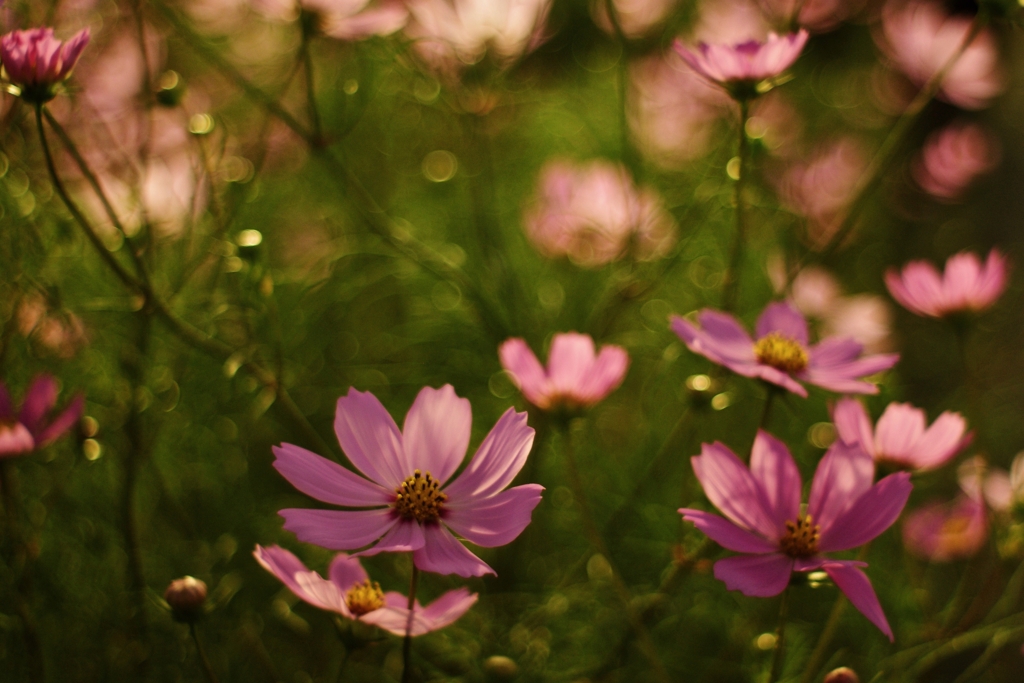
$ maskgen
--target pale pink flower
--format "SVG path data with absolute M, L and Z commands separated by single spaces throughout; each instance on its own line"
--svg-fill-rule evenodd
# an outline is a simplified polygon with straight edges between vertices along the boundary
M 713 574 L 731 590 L 739 590 L 747 596 L 766 597 L 780 594 L 790 582 L 791 573 L 824 570 L 855 607 L 892 640 L 893 635 L 869 579 L 859 568 L 868 566 L 862 561 L 828 559 L 823 553 L 840 552 L 866 544 L 890 527 L 904 508 L 912 488 L 909 473 L 895 473 L 873 484 L 875 469 L 872 459 L 858 447 L 837 440 L 819 463 L 812 482 L 806 512 L 801 505 L 802 479 L 787 446 L 768 433 L 759 429 L 751 453 L 749 469 L 729 448 L 719 442 L 703 445 L 701 455 L 691 458 L 693 469 L 707 497 L 726 518 L 699 510 L 682 508 L 680 514 L 722 547 L 743 554 L 716 561 Z
M 56 38 L 52 28 L 45 27 L 21 31 L 14 31 L 0 37 L 0 59 L 9 80 L 21 89 L 21 97 L 33 103 L 43 103 L 55 97 L 54 87 L 69 76 L 90 39 L 89 29 L 82 29 L 65 43 Z
M 956 200 L 976 177 L 993 169 L 999 160 L 999 150 L 996 141 L 979 125 L 959 123 L 951 125 L 931 134 L 926 141 L 920 156 L 913 167 L 914 178 L 923 190 L 942 201 Z
M 596 356 L 593 339 L 588 335 L 576 333 L 563 333 L 554 335 L 546 370 L 524 340 L 520 338 L 509 339 L 500 346 L 499 355 L 503 368 L 510 373 L 515 383 L 530 402 L 541 409 L 574 409 L 590 407 L 601 401 L 622 383 L 629 365 L 629 356 L 624 348 L 606 344 Z
M 777 22 L 791 25 L 795 24 L 803 27 L 814 33 L 823 33 L 831 30 L 860 11 L 866 0 L 758 0 L 767 14 L 775 18 Z
M 58 385 L 56 379 L 48 375 L 40 375 L 35 378 L 28 391 L 20 411 L 16 413 L 6 386 L 0 381 L 0 459 L 24 454 L 49 445 L 71 428 L 81 416 L 84 409 L 84 397 L 77 395 L 62 412 L 51 420 L 47 416 L 57 403 Z
M 833 421 L 839 438 L 849 444 L 857 444 L 874 459 L 876 464 L 916 471 L 927 471 L 944 465 L 971 442 L 973 435 L 966 432 L 966 422 L 961 414 L 948 411 L 944 412 L 928 428 L 924 411 L 904 403 L 890 403 L 874 427 L 864 406 L 856 399 L 844 398 L 837 403 L 833 411 Z
M 669 12 L 677 6 L 677 0 L 613 0 L 615 15 L 623 34 L 630 38 L 641 37 L 666 18 Z M 591 12 L 598 26 L 607 33 L 614 34 L 614 27 L 608 15 L 607 0 L 591 0 Z
M 402 432 L 375 396 L 352 389 L 337 402 L 335 431 L 343 451 L 362 477 L 330 460 L 288 443 L 275 447 L 275 468 L 299 490 L 318 500 L 358 510 L 283 509 L 284 527 L 306 542 L 337 550 L 350 550 L 371 546 L 356 555 L 372 555 L 382 552 L 412 552 L 415 565 L 423 571 L 478 577 L 495 571 L 461 544 L 452 532 L 481 547 L 496 547 L 512 542 L 529 523 L 544 487 L 531 483 L 505 490 L 524 464 L 533 442 L 534 430 L 526 425 L 527 414 L 508 409 L 480 445 L 474 457 L 458 477 L 451 478 L 461 464 L 470 439 L 472 414 L 469 400 L 457 397 L 450 384 L 438 389 L 423 387 L 407 414 Z
M 981 497 L 961 493 L 952 503 L 933 503 L 909 513 L 903 524 L 902 533 L 904 545 L 910 553 L 935 562 L 947 562 L 971 557 L 979 551 L 988 537 L 989 529 L 986 507 Z
M 757 321 L 755 341 L 732 315 L 704 308 L 696 315 L 699 326 L 679 316 L 672 316 L 671 327 L 691 350 L 741 375 L 761 379 L 806 398 L 808 392 L 797 380 L 842 393 L 874 394 L 878 392 L 877 386 L 861 378 L 890 369 L 899 359 L 899 354 L 862 355 L 863 346 L 852 339 L 830 337 L 810 346 L 807 321 L 790 303 L 776 302 L 768 305 Z
M 971 17 L 949 15 L 937 4 L 930 2 L 888 2 L 882 13 L 882 30 L 876 41 L 908 78 L 920 87 L 940 71 L 960 48 L 971 29 Z M 994 35 L 987 29 L 982 29 L 948 72 L 941 86 L 940 97 L 962 108 L 979 109 L 984 107 L 1005 88 L 1005 79 L 999 64 L 999 56 Z
M 264 548 L 258 545 L 253 554 L 261 566 L 280 580 L 299 598 L 315 607 L 337 613 L 346 618 L 371 624 L 398 636 L 410 635 L 417 636 L 441 629 L 453 623 L 466 613 L 478 599 L 477 594 L 471 594 L 465 587 L 446 592 L 425 608 L 415 600 L 410 623 L 407 596 L 394 591 L 383 592 L 377 582 L 372 582 L 356 557 L 339 552 L 331 563 L 327 579 L 310 570 L 292 553 L 278 546 Z
M 408 20 L 408 11 L 399 0 L 386 0 L 376 3 L 371 0 L 252 0 L 253 8 L 272 20 L 285 22 L 297 20 L 301 11 L 308 12 L 316 17 L 317 26 L 324 35 L 342 40 L 361 40 L 375 35 L 384 36 L 389 35 L 403 28 Z
M 1009 514 L 1024 503 L 1024 451 L 1015 457 L 1009 472 L 998 468 L 990 467 L 981 456 L 976 456 L 964 462 L 958 469 L 958 477 L 961 488 L 966 493 L 978 498 L 979 492 L 990 509 L 1001 514 Z
M 16 317 L 19 333 L 50 353 L 65 359 L 73 357 L 88 341 L 88 334 L 80 317 L 69 311 L 52 311 L 46 300 L 41 294 L 34 292 L 22 297 L 18 303 Z
M 781 36 L 771 33 L 765 42 L 751 40 L 733 45 L 699 43 L 696 50 L 691 50 L 678 40 L 674 43 L 674 49 L 694 71 L 711 81 L 726 88 L 733 96 L 747 98 L 757 95 L 756 87 L 759 83 L 778 77 L 797 60 L 809 36 L 806 30 L 801 29 L 798 33 Z
M 945 270 L 941 275 L 931 263 L 924 261 L 913 261 L 905 265 L 901 272 L 890 268 L 885 275 L 886 286 L 895 300 L 911 312 L 921 316 L 938 317 L 964 312 L 978 313 L 992 306 L 1007 287 L 1007 263 L 1005 257 L 996 249 L 992 249 L 984 266 L 974 253 L 961 252 L 947 259 Z
M 587 266 L 603 265 L 628 253 L 640 259 L 651 259 L 663 256 L 674 243 L 676 226 L 657 194 L 649 188 L 638 189 L 623 166 L 604 161 L 592 161 L 582 165 L 575 165 L 565 161 L 551 161 L 541 171 L 535 204 L 523 218 L 527 235 L 544 255 L 550 257 L 567 256 L 576 263 Z

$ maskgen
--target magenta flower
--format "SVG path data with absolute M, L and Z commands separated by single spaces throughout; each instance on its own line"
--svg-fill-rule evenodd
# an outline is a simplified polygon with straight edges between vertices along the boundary
M 1005 257 L 996 249 L 992 249 L 984 266 L 974 253 L 961 252 L 947 259 L 945 271 L 941 276 L 933 265 L 925 261 L 913 261 L 904 266 L 901 272 L 891 269 L 885 275 L 886 285 L 894 299 L 912 313 L 923 316 L 940 317 L 955 313 L 967 312 L 978 313 L 992 306 L 1007 286 L 1007 263 Z
M 332 549 L 352 550 L 371 545 L 357 555 L 372 555 L 381 552 L 412 552 L 415 565 L 421 570 L 467 577 L 496 572 L 462 545 L 452 532 L 481 547 L 497 547 L 513 541 L 529 523 L 543 487 L 532 483 L 505 490 L 524 464 L 533 442 L 534 430 L 526 425 L 527 414 L 508 409 L 484 439 L 470 463 L 457 478 L 448 482 L 463 460 L 470 438 L 472 416 L 469 400 L 457 397 L 450 384 L 438 389 L 423 387 L 409 411 L 402 432 L 375 396 L 352 389 L 337 402 L 335 429 L 341 448 L 363 477 L 314 453 L 288 443 L 274 448 L 276 469 L 298 489 L 317 500 L 358 510 L 283 509 L 284 528 L 294 532 L 300 540 Z
M 706 535 L 727 549 L 743 554 L 716 561 L 713 574 L 731 590 L 739 590 L 747 596 L 766 597 L 779 594 L 788 586 L 792 572 L 825 571 L 856 608 L 893 640 L 891 630 L 868 577 L 860 569 L 866 562 L 831 559 L 822 554 L 852 549 L 871 541 L 894 523 L 905 506 L 912 487 L 909 473 L 895 473 L 873 484 L 875 468 L 872 459 L 858 447 L 837 440 L 821 460 L 814 475 L 806 512 L 801 507 L 802 479 L 786 445 L 766 432 L 759 431 L 754 441 L 749 470 L 733 452 L 719 442 L 703 445 L 701 455 L 690 460 L 707 497 L 727 518 L 699 510 L 682 508 L 678 511 Z
M 629 365 L 629 357 L 624 348 L 606 344 L 597 355 L 591 336 L 577 333 L 561 333 L 553 337 L 547 370 L 542 366 L 536 356 L 522 338 L 515 338 L 505 341 L 498 350 L 503 368 L 511 374 L 516 385 L 531 403 L 544 410 L 564 408 L 570 410 L 589 407 L 598 403 L 622 383 Z
M 68 77 L 90 39 L 89 29 L 83 29 L 65 43 L 55 38 L 52 28 L 46 27 L 8 33 L 0 38 L 0 59 L 10 81 L 21 89 L 20 95 L 29 102 L 43 103 L 55 97 L 54 86 Z
M 11 399 L 4 384 L 0 381 L 0 459 L 27 453 L 46 446 L 53 442 L 74 425 L 81 416 L 84 409 L 84 398 L 80 395 L 75 397 L 64 411 L 51 421 L 47 420 L 47 415 L 57 403 L 58 385 L 56 379 L 48 375 L 37 376 L 29 389 L 19 413 L 15 414 Z
M 672 316 L 671 327 L 691 350 L 741 375 L 765 380 L 806 398 L 808 392 L 797 380 L 842 393 L 874 394 L 878 392 L 877 386 L 860 378 L 889 369 L 899 360 L 899 354 L 882 354 L 862 356 L 863 346 L 852 339 L 829 337 L 812 346 L 808 342 L 808 330 L 805 318 L 790 303 L 776 302 L 768 305 L 757 321 L 755 342 L 732 315 L 704 308 L 697 316 L 700 327 L 679 316 Z
M 966 420 L 958 413 L 945 411 L 926 429 L 926 417 L 923 410 L 904 403 L 890 403 L 873 429 L 868 415 L 863 405 L 855 399 L 845 398 L 837 403 L 832 414 L 838 437 L 850 445 L 857 444 L 879 464 L 885 464 L 897 468 L 918 471 L 927 471 L 943 465 L 970 443 L 974 435 L 966 433 Z
M 760 83 L 776 78 L 792 65 L 800 55 L 809 35 L 806 30 L 802 29 L 797 33 L 781 36 L 771 33 L 765 42 L 751 40 L 733 45 L 699 43 L 696 50 L 692 50 L 677 39 L 673 47 L 692 69 L 707 79 L 723 87 L 737 98 L 749 98 L 758 94 L 757 87 Z
M 936 562 L 946 562 L 971 557 L 980 550 L 988 536 L 989 527 L 986 508 L 982 497 L 961 493 L 952 503 L 933 503 L 909 513 L 903 524 L 902 534 L 905 547 L 914 555 Z
M 258 545 L 253 554 L 261 566 L 278 578 L 300 599 L 318 608 L 338 613 L 348 619 L 361 621 L 373 625 L 397 635 L 404 636 L 409 622 L 408 598 L 395 591 L 383 592 L 377 582 L 372 582 L 356 557 L 341 553 L 336 555 L 329 568 L 329 579 L 325 579 L 316 572 L 310 570 L 292 553 L 278 546 L 264 548 Z M 441 629 L 455 622 L 476 603 L 478 596 L 462 587 L 445 593 L 432 603 L 423 608 L 417 600 L 414 604 L 410 635 L 417 636 Z

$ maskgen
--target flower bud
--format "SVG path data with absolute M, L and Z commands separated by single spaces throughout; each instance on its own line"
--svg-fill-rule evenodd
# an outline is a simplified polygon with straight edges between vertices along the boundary
M 847 667 L 841 667 L 832 671 L 825 676 L 823 683 L 860 683 L 860 680 L 855 671 Z
M 190 576 L 186 576 L 171 582 L 165 592 L 164 597 L 171 609 L 173 618 L 177 621 L 186 622 L 195 622 L 202 614 L 207 595 L 207 585 L 202 581 Z
M 496 655 L 490 657 L 485 660 L 483 667 L 486 672 L 496 678 L 503 679 L 512 679 L 518 674 L 519 668 L 516 662 L 510 658 L 505 656 Z

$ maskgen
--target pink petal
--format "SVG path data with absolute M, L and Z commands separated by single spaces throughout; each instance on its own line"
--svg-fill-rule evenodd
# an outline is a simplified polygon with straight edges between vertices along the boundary
M 264 548 L 257 545 L 253 555 L 261 566 L 280 580 L 299 598 L 319 608 L 340 612 L 347 617 L 352 617 L 338 592 L 338 587 L 324 580 L 315 573 L 310 571 L 294 554 L 278 546 Z M 316 579 L 333 586 L 334 590 L 318 585 Z M 298 578 L 305 575 L 305 579 L 300 583 Z
M 691 522 L 703 533 L 723 547 L 736 552 L 758 554 L 773 553 L 778 550 L 777 544 L 738 526 L 723 518 L 713 514 L 698 510 L 683 508 L 679 509 L 685 521 Z
M 494 570 L 467 549 L 442 525 L 435 524 L 423 528 L 426 539 L 425 545 L 413 553 L 414 564 L 421 570 L 442 574 L 456 574 L 463 577 L 480 576 L 487 574 L 497 575 Z
M 947 411 L 940 415 L 918 440 L 909 455 L 908 462 L 919 470 L 927 470 L 936 468 L 944 464 L 970 443 L 971 439 L 970 435 L 965 436 L 966 422 L 962 415 Z
M 575 333 L 555 334 L 552 343 L 548 361 L 548 373 L 553 393 L 564 395 L 576 395 L 590 373 L 595 361 L 595 348 L 591 336 Z
M 725 558 L 716 562 L 714 566 L 714 576 L 724 582 L 729 590 L 739 590 L 745 595 L 755 597 L 768 597 L 780 594 L 789 583 L 793 565 L 793 559 L 780 553 L 762 555 L 741 555 Z
M 832 523 L 856 501 L 862 494 L 870 489 L 874 480 L 875 467 L 873 459 L 857 445 L 846 444 L 838 439 L 830 447 L 818 465 L 812 482 L 808 510 L 814 522 L 820 526 L 822 537 L 826 534 Z
M 767 501 L 767 509 L 774 517 L 776 528 L 783 528 L 787 520 L 796 519 L 799 513 L 802 490 L 802 481 L 796 465 L 786 446 L 771 434 L 759 429 L 754 440 L 751 456 L 750 469 L 753 478 L 758 481 Z
M 79 395 L 72 400 L 64 411 L 47 426 L 41 429 L 36 438 L 38 448 L 44 447 L 55 441 L 79 421 L 84 411 L 85 400 L 83 396 Z
M 980 500 L 967 495 L 960 495 L 951 505 L 933 504 L 918 509 L 909 514 L 903 525 L 903 541 L 906 548 L 911 553 L 935 562 L 947 562 L 971 557 L 981 549 L 988 535 L 988 521 L 984 503 Z
M 852 563 L 848 562 L 835 561 L 824 564 L 823 567 L 837 587 L 842 591 L 854 606 L 889 638 L 890 642 L 894 642 L 894 636 L 880 605 L 876 594 L 867 576 Z
M 346 40 L 357 40 L 376 35 L 384 36 L 389 35 L 399 30 L 408 22 L 408 12 L 401 4 L 394 2 L 364 11 L 354 16 L 341 18 L 329 18 L 323 30 L 324 34 L 337 39 Z
M 403 470 L 410 474 L 416 469 L 431 473 L 442 485 L 454 473 L 465 457 L 469 442 L 472 422 L 472 413 L 470 403 L 467 399 L 458 397 L 450 384 L 438 389 L 423 387 L 406 416 L 403 432 L 405 459 Z
M 362 567 L 359 559 L 342 552 L 337 554 L 330 564 L 328 575 L 331 581 L 345 594 L 355 584 L 368 580 L 368 574 Z
M 900 462 L 904 461 L 911 451 L 913 447 L 925 432 L 926 420 L 923 411 L 909 404 L 899 403 L 890 403 L 877 423 L 875 437 L 876 451 L 881 456 Z
M 278 512 L 285 520 L 284 529 L 294 532 L 299 540 L 335 550 L 352 550 L 366 546 L 387 533 L 399 520 L 388 507 L 379 510 L 338 511 L 332 510 L 297 509 L 283 509 Z
M 470 609 L 477 601 L 479 595 L 470 593 L 467 588 L 462 587 L 445 593 L 424 608 L 420 616 L 429 626 L 429 630 L 436 630 L 447 626 L 456 621 Z
M 513 380 L 529 402 L 543 409 L 550 406 L 550 391 L 545 371 L 535 355 L 524 340 L 519 338 L 514 338 L 506 341 L 499 347 L 499 358 L 504 369 L 511 374 Z
M 806 320 L 789 302 L 773 302 L 766 307 L 757 321 L 755 334 L 759 340 L 773 332 L 777 332 L 783 336 L 796 341 L 805 347 L 808 342 L 808 332 Z
M 48 375 L 40 375 L 35 378 L 25 397 L 20 413 L 19 420 L 34 436 L 41 431 L 42 426 L 41 422 L 46 413 L 56 404 L 58 391 L 58 387 L 56 379 Z
M 508 486 L 524 465 L 533 443 L 535 431 L 527 425 L 527 415 L 508 408 L 482 442 L 472 460 L 463 472 L 444 489 L 453 505 L 464 499 L 489 497 Z
M 773 514 L 769 510 L 767 498 L 759 483 L 734 453 L 719 442 L 712 444 L 702 444 L 702 455 L 691 458 L 693 469 L 709 500 L 728 518 L 742 528 L 753 531 L 770 540 L 777 541 L 781 536 L 783 527 L 777 524 Z
M 875 456 L 874 439 L 871 422 L 866 410 L 861 402 L 852 398 L 842 398 L 835 406 L 832 417 L 838 437 L 847 444 L 858 444 L 870 455 Z
M 751 364 L 756 363 L 753 340 L 736 319 L 727 314 L 704 308 L 697 316 L 701 327 L 697 328 L 690 321 L 674 315 L 671 320 L 671 327 L 693 352 L 698 353 L 717 363 L 732 362 L 740 364 Z
M 0 424 L 0 458 L 15 456 L 30 452 L 35 449 L 35 442 L 30 432 L 20 423 L 14 423 L 12 424 Z
M 828 526 L 822 525 L 818 547 L 821 552 L 841 551 L 857 547 L 872 540 L 891 526 L 900 515 L 909 497 L 912 488 L 909 472 L 900 472 L 884 478 L 860 496 Z
M 459 588 L 445 593 L 432 603 L 424 608 L 417 603 L 414 608 L 410 635 L 417 636 L 443 628 L 453 623 L 463 616 L 476 602 L 478 598 L 477 594 L 472 594 L 465 588 Z M 387 606 L 364 615 L 359 619 L 400 636 L 404 636 L 408 627 L 408 615 L 407 603 L 402 604 L 397 600 L 389 600 Z M 398 595 L 402 601 L 406 601 L 407 597 Z
M 527 484 L 504 491 L 486 499 L 468 499 L 457 504 L 447 505 L 443 517 L 444 523 L 463 538 L 481 547 L 497 547 L 509 543 L 519 536 L 531 520 L 532 512 L 541 499 L 542 486 L 535 484 Z
M 425 542 L 425 535 L 424 526 L 417 521 L 398 518 L 398 522 L 373 546 L 354 555 L 361 556 L 372 556 L 384 552 L 411 552 L 423 547 Z
M 338 464 L 307 450 L 291 444 L 285 443 L 280 446 L 273 446 L 272 450 L 276 457 L 273 465 L 278 472 L 300 491 L 318 500 L 337 505 L 355 507 L 389 505 L 393 500 L 395 494 L 374 483 L 357 475 Z
M 578 389 L 579 398 L 586 404 L 593 404 L 603 399 L 623 382 L 630 362 L 628 354 L 622 347 L 611 345 L 604 345 L 599 353 L 590 371 Z
M 354 466 L 366 476 L 390 490 L 395 490 L 412 472 L 403 471 L 404 457 L 402 437 L 393 419 L 376 397 L 370 392 L 360 392 L 352 388 L 347 395 L 338 399 L 334 427 L 341 447 Z

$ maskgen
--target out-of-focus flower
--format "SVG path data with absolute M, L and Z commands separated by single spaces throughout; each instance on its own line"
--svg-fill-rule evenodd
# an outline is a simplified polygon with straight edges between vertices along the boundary
M 840 667 L 828 673 L 823 680 L 823 683 L 860 683 L 860 679 L 854 670 L 847 667 Z
M 82 320 L 72 312 L 52 310 L 43 295 L 36 291 L 23 296 L 18 303 L 16 314 L 17 328 L 20 334 L 35 343 L 37 348 L 41 348 L 61 358 L 72 358 L 88 341 L 88 335 Z
M 172 610 L 172 615 L 175 620 L 187 623 L 194 622 L 202 616 L 207 595 L 207 585 L 203 581 L 190 576 L 186 576 L 171 581 L 164 594 L 164 598 Z
M 674 43 L 674 49 L 695 72 L 721 86 L 737 99 L 748 99 L 766 91 L 764 84 L 778 77 L 795 62 L 804 47 L 809 35 L 806 30 L 801 29 L 798 33 L 781 36 L 771 33 L 765 42 L 751 40 L 734 45 L 698 43 L 696 50 L 691 50 L 678 40 Z
M 673 8 L 678 4 L 678 0 L 612 0 L 616 20 L 620 29 L 626 37 L 633 38 L 642 36 L 664 19 Z M 591 5 L 591 11 L 598 26 L 607 33 L 615 34 L 615 28 L 608 14 L 608 0 L 592 0 Z
M 410 625 L 407 596 L 394 591 L 383 592 L 377 582 L 372 582 L 356 557 L 339 552 L 331 563 L 327 579 L 310 570 L 292 553 L 278 546 L 264 548 L 258 545 L 253 554 L 261 566 L 280 580 L 300 599 L 318 608 L 338 613 L 348 619 L 361 621 L 378 627 L 396 635 L 404 636 L 408 627 L 410 636 L 417 636 L 441 629 L 455 622 L 468 611 L 479 597 L 463 588 L 448 591 L 426 607 L 415 601 Z
M 83 29 L 66 42 L 56 39 L 52 28 L 44 27 L 21 31 L 14 31 L 0 37 L 0 60 L 9 80 L 19 89 L 18 94 L 27 101 L 36 104 L 46 103 L 56 95 L 55 86 L 65 80 L 70 74 L 90 39 L 89 29 Z
M 302 541 L 341 551 L 371 546 L 358 555 L 372 555 L 381 552 L 412 552 L 415 565 L 423 571 L 475 577 L 496 572 L 462 545 L 452 532 L 481 547 L 497 547 L 513 541 L 529 523 L 544 487 L 530 483 L 504 490 L 524 465 L 533 442 L 534 430 L 526 425 L 527 414 L 507 410 L 481 444 L 470 463 L 456 479 L 448 481 L 461 464 L 469 442 L 472 416 L 469 400 L 457 397 L 450 384 L 439 389 L 423 388 L 408 412 L 402 432 L 375 396 L 352 389 L 337 402 L 335 430 L 343 451 L 362 476 L 311 452 L 288 443 L 275 447 L 275 468 L 299 490 L 316 499 L 339 506 L 361 508 L 357 510 L 284 509 L 285 526 Z
M 888 2 L 882 13 L 881 31 L 876 41 L 908 78 L 920 87 L 939 72 L 960 49 L 971 30 L 972 19 L 964 16 L 949 16 L 939 5 L 929 2 Z M 983 28 L 944 77 L 939 96 L 964 109 L 981 109 L 1004 90 L 1005 78 L 999 66 L 999 58 L 995 38 L 989 30 Z
M 647 188 L 637 189 L 625 167 L 604 161 L 594 161 L 579 166 L 563 161 L 548 162 L 541 172 L 536 203 L 524 218 L 527 235 L 544 255 L 550 257 L 567 256 L 575 262 L 587 266 L 602 265 L 629 253 L 640 259 L 653 259 L 665 254 L 675 240 L 675 223 L 655 192 Z
M 986 507 L 981 497 L 962 493 L 951 503 L 934 503 L 910 512 L 903 524 L 902 534 L 905 547 L 915 555 L 936 562 L 947 562 L 971 557 L 978 552 L 985 542 L 989 529 Z
M 828 337 L 813 346 L 809 345 L 807 322 L 790 303 L 776 302 L 768 305 L 757 321 L 755 341 L 733 316 L 709 309 L 702 309 L 697 315 L 698 326 L 679 316 L 672 316 L 671 327 L 691 350 L 744 376 L 762 379 L 806 398 L 808 392 L 797 380 L 842 393 L 874 394 L 878 392 L 877 386 L 860 378 L 889 369 L 899 360 L 899 354 L 881 354 L 862 357 L 863 346 L 852 339 Z
M 905 265 L 901 271 L 892 268 L 886 272 L 885 279 L 886 285 L 893 298 L 908 310 L 918 315 L 933 317 L 941 317 L 951 314 L 965 312 L 978 313 L 992 306 L 1007 286 L 1007 265 L 1005 257 L 996 249 L 992 249 L 984 266 L 974 253 L 961 252 L 947 259 L 945 270 L 941 275 L 931 263 L 924 261 L 913 261 Z
M 913 166 L 914 178 L 923 190 L 942 201 L 951 201 L 958 198 L 975 177 L 991 170 L 999 161 L 999 150 L 997 144 L 979 124 L 952 124 L 930 135 L 926 141 L 919 158 Z
M 296 20 L 303 11 L 312 16 L 318 29 L 325 35 L 342 40 L 361 40 L 375 35 L 386 36 L 400 30 L 408 21 L 408 10 L 397 0 L 387 0 L 377 3 L 367 0 L 252 0 L 253 8 L 270 19 L 283 22 Z
M 683 508 L 679 510 L 685 519 L 725 548 L 743 554 L 716 561 L 714 568 L 715 577 L 748 596 L 765 597 L 780 594 L 790 582 L 791 573 L 824 570 L 855 607 L 892 640 L 893 635 L 870 582 L 860 568 L 867 566 L 865 562 L 829 559 L 824 553 L 847 551 L 869 542 L 891 526 L 902 512 L 912 488 L 909 473 L 895 473 L 873 484 L 875 469 L 872 459 L 857 446 L 837 440 L 819 463 L 813 479 L 806 511 L 801 506 L 802 479 L 786 445 L 766 432 L 758 430 L 751 454 L 749 469 L 730 449 L 720 443 L 703 444 L 701 455 L 691 458 L 694 472 L 709 500 L 726 518 L 699 510 Z
M 546 370 L 524 340 L 516 337 L 505 341 L 498 350 L 502 365 L 528 400 L 541 409 L 564 409 L 572 410 L 594 406 L 622 383 L 629 365 L 629 357 L 624 348 L 606 344 L 596 356 L 593 339 L 588 335 L 576 333 L 564 333 L 554 335 Z
M 799 25 L 815 33 L 822 33 L 832 30 L 845 20 L 856 14 L 864 6 L 864 0 L 759 0 L 759 4 L 763 7 L 768 15 L 774 18 L 777 23 L 790 26 Z
M 820 248 L 834 235 L 844 220 L 858 183 L 868 164 L 868 158 L 860 144 L 847 137 L 832 143 L 791 166 L 780 177 L 779 190 L 782 203 L 791 210 L 807 218 L 809 240 L 812 246 Z
M 51 420 L 46 418 L 57 402 L 58 386 L 56 379 L 48 375 L 39 375 L 31 384 L 20 411 L 16 414 L 9 394 L 4 384 L 0 381 L 0 458 L 12 457 L 42 448 L 55 441 L 76 423 L 84 409 L 84 398 L 80 395 L 76 396 L 64 411 Z
M 917 471 L 927 471 L 944 465 L 971 442 L 973 435 L 966 432 L 966 422 L 961 414 L 948 411 L 944 412 L 927 429 L 925 411 L 904 403 L 890 403 L 873 429 L 868 413 L 859 400 L 845 397 L 837 403 L 833 412 L 833 419 L 839 438 L 850 444 L 858 444 L 881 465 Z
M 990 509 L 1001 514 L 1009 514 L 1024 504 L 1024 452 L 1017 455 L 1011 465 L 1010 472 L 990 466 L 979 455 L 967 460 L 958 469 L 958 477 L 961 489 L 969 495 L 979 496 L 979 492 Z
M 537 47 L 544 40 L 544 26 L 552 0 L 406 0 L 411 17 L 405 33 L 415 42 L 414 48 L 429 66 L 444 74 L 455 75 L 465 66 L 477 63 L 489 52 L 499 63 L 506 63 Z

